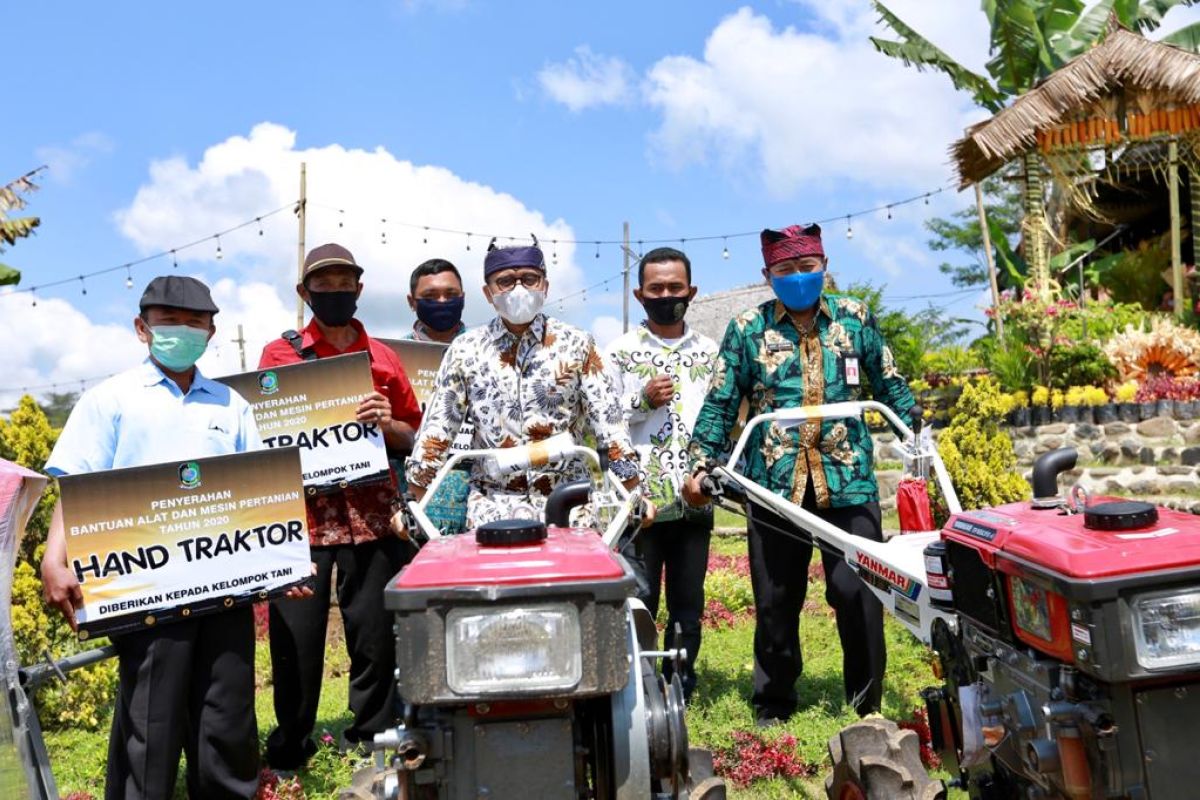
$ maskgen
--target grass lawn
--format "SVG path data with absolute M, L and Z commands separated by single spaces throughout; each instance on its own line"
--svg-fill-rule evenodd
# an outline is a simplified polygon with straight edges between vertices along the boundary
M 816 770 L 814 776 L 803 778 L 758 780 L 745 787 L 731 787 L 731 798 L 824 798 L 823 782 L 826 771 L 826 741 L 855 717 L 843 704 L 841 656 L 833 614 L 824 601 L 822 584 L 816 580 L 811 586 L 801 626 L 806 670 L 798 685 L 802 708 L 788 723 L 767 734 L 772 741 L 787 733 L 797 739 L 796 756 Z M 754 718 L 749 702 L 751 692 L 753 620 L 743 615 L 734 626 L 707 629 L 697 667 L 699 684 L 687 717 L 692 744 L 718 749 L 730 747 L 735 731 L 754 731 Z M 107 719 L 98 732 L 60 731 L 46 734 L 58 786 L 63 797 L 76 790 L 102 797 L 108 726 Z M 908 719 L 919 704 L 918 689 L 934 683 L 928 653 L 900 625 L 887 621 L 889 660 L 883 712 L 889 719 Z M 337 628 L 332 628 L 326 663 L 326 677 L 317 723 L 317 736 L 327 731 L 335 741 L 350 719 L 346 708 L 348 659 Z M 335 798 L 338 786 L 348 784 L 352 767 L 332 746 L 324 746 L 299 778 L 309 800 Z M 260 735 L 264 738 L 274 725 L 267 644 L 260 641 L 257 653 L 258 692 L 256 703 Z M 745 539 L 735 536 L 718 536 L 713 539 L 713 552 L 721 557 L 745 555 Z M 176 798 L 183 798 L 182 770 Z

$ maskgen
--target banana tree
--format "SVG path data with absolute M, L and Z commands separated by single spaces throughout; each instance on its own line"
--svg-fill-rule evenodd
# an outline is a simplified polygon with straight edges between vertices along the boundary
M 986 75 L 976 73 L 960 64 L 898 17 L 878 0 L 871 0 L 881 22 L 895 34 L 895 40 L 870 37 L 877 51 L 920 70 L 931 69 L 946 74 L 958 89 L 968 92 L 976 104 L 995 114 L 1040 81 L 1103 39 L 1111 18 L 1144 35 L 1157 29 L 1168 11 L 1177 6 L 1192 6 L 1200 0 L 1101 0 L 1089 6 L 1084 0 L 981 0 L 981 8 L 990 25 L 990 59 L 986 65 Z M 1023 233 L 1030 274 L 1038 295 L 1050 290 L 1049 237 L 1045 208 L 1045 192 L 1036 155 L 1030 151 L 1023 159 L 1025 210 Z M 1200 49 L 1200 23 L 1195 23 L 1160 40 L 1195 52 Z
M 8 216 L 8 212 L 22 209 L 27 205 L 23 196 L 38 189 L 33 181 L 34 177 L 46 167 L 39 167 L 0 188 L 0 253 L 7 246 L 11 247 L 20 239 L 30 236 L 40 223 L 39 217 L 26 217 L 12 218 Z M 22 275 L 18 270 L 0 263 L 0 286 L 18 283 Z

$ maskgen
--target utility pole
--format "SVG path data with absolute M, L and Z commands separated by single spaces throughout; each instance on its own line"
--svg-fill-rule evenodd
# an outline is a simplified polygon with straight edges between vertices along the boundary
M 999 297 L 998 284 L 994 259 L 991 243 L 990 234 L 983 202 L 983 197 L 980 183 L 976 182 L 974 186 L 977 209 L 981 229 L 982 243 L 985 254 L 993 306 L 995 313 L 994 319 L 996 324 L 997 339 L 1002 343 L 1004 339 L 1003 322 L 999 307 Z
M 306 222 L 306 162 L 302 162 L 300 170 L 300 191 L 299 200 L 296 210 L 298 218 L 298 283 L 303 283 L 304 262 L 306 253 L 305 248 Z M 297 300 L 297 324 L 296 331 L 304 328 L 304 302 L 298 295 Z
M 630 284 L 630 226 L 626 220 L 623 225 L 623 332 L 627 332 L 629 327 L 629 306 Z
M 1182 318 L 1186 313 L 1188 307 L 1184 296 L 1185 290 L 1181 251 L 1181 245 L 1178 161 L 1178 141 L 1174 137 L 1168 144 L 1168 175 L 1172 277 L 1172 289 L 1174 300 L 1174 312 L 1176 317 Z
M 237 344 L 239 348 L 240 364 L 242 373 L 246 371 L 245 345 L 245 341 L 243 333 L 243 326 L 240 322 L 237 327 L 238 329 L 238 334 L 237 338 L 230 340 L 234 343 Z

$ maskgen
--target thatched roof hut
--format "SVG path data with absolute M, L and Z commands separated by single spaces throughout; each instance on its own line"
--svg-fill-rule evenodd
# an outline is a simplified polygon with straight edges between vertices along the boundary
M 1171 134 L 1200 127 L 1200 122 L 1187 109 L 1200 104 L 1200 55 L 1149 39 L 1114 23 L 1104 41 L 1059 69 L 993 117 L 968 128 L 966 135 L 951 146 L 951 155 L 963 187 L 979 182 L 1022 154 L 1039 147 L 1045 151 L 1055 146 L 1114 144 L 1124 138 L 1158 133 Z M 1118 125 L 1090 125 L 1080 133 L 1077 125 L 1067 132 L 1067 125 L 1098 118 Z M 1164 110 L 1168 115 L 1161 126 L 1156 119 L 1139 129 L 1143 116 Z M 1053 134 L 1060 130 L 1066 135 L 1056 141 Z M 1168 114 L 1178 112 L 1174 122 Z

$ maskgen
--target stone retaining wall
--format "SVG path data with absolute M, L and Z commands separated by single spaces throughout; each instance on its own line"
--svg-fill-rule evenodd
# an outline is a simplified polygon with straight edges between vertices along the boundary
M 1036 427 L 1008 428 L 1022 474 L 1027 478 L 1034 459 L 1043 453 L 1063 447 L 1075 447 L 1079 454 L 1079 466 L 1060 475 L 1060 490 L 1065 492 L 1078 481 L 1091 493 L 1144 497 L 1167 506 L 1200 514 L 1200 421 L 1178 420 L 1164 416 L 1133 423 L 1117 422 L 1104 425 L 1059 422 Z M 881 470 L 876 473 L 880 482 L 881 504 L 885 509 L 894 508 L 895 486 L 902 474 L 897 470 Z M 899 460 L 890 447 L 895 441 L 894 434 L 875 434 L 877 462 Z

